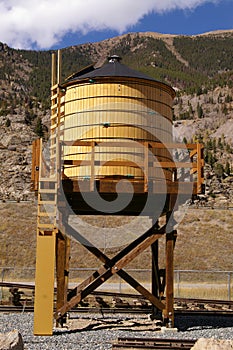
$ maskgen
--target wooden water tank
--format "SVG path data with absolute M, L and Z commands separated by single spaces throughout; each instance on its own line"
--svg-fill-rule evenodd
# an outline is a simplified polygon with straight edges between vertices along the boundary
M 172 142 L 172 105 L 175 94 L 173 89 L 169 85 L 155 80 L 122 64 L 119 57 L 114 55 L 109 58 L 108 63 L 99 68 L 89 67 L 75 74 L 62 85 L 65 90 L 65 111 L 62 123 L 63 127 L 62 138 L 66 141 L 94 141 L 98 143 L 95 149 L 95 162 L 102 162 L 102 166 L 95 166 L 95 179 L 117 177 L 125 177 L 137 179 L 143 179 L 143 169 L 136 165 L 142 163 L 144 156 L 144 142 L 156 141 L 164 144 Z M 64 148 L 64 160 L 91 160 L 91 146 L 73 146 Z M 85 166 L 65 165 L 64 173 L 67 177 L 73 179 L 81 179 L 91 177 L 91 166 Z M 157 149 L 149 153 L 150 158 L 155 158 L 159 161 L 168 161 L 172 158 L 167 149 Z M 163 175 L 159 169 L 152 173 L 157 179 L 165 177 L 167 181 L 171 181 L 172 173 L 170 169 L 164 169 Z M 129 166 L 104 166 L 103 163 L 108 161 L 131 162 L 135 163 L 135 167 Z M 111 141 L 111 145 L 106 147 L 101 142 Z M 133 144 L 124 147 L 125 141 L 129 141 Z M 114 142 L 118 142 L 118 147 L 114 147 Z M 119 141 L 123 143 L 119 148 Z

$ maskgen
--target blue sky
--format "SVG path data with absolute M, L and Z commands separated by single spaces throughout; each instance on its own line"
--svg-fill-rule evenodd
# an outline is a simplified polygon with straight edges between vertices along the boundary
M 216 30 L 233 29 L 233 0 L 227 0 L 217 4 L 209 3 L 199 6 L 193 10 L 186 10 L 178 9 L 159 14 L 157 13 L 152 13 L 143 17 L 139 22 L 122 33 L 135 32 L 144 32 L 149 31 L 170 34 L 176 34 L 193 35 Z M 119 35 L 118 31 L 105 30 L 100 31 L 92 31 L 85 35 L 81 33 L 67 34 L 59 44 L 52 46 L 56 49 L 82 43 L 93 42 L 99 41 Z
M 29 49 L 56 49 L 88 42 L 99 41 L 122 34 L 130 32 L 140 32 L 151 31 L 163 33 L 192 35 L 215 30 L 233 29 L 233 0 L 119 0 L 115 1 L 105 0 L 34 0 L 0 0 L 0 41 L 7 44 L 11 47 Z

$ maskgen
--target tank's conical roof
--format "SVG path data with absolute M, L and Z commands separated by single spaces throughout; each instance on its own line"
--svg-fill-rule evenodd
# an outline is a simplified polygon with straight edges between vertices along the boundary
M 114 55 L 109 57 L 108 58 L 108 63 L 99 68 L 94 68 L 94 66 L 89 66 L 87 71 L 86 69 L 85 69 L 78 72 L 67 79 L 66 83 L 69 83 L 85 79 L 94 79 L 100 77 L 126 77 L 156 81 L 156 80 L 148 76 L 141 72 L 132 69 L 128 67 L 120 62 L 121 58 L 118 56 Z

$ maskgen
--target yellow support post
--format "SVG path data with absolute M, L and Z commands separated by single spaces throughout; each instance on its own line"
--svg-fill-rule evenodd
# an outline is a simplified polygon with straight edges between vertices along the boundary
M 38 232 L 37 239 L 37 250 L 35 292 L 34 315 L 34 335 L 52 335 L 53 331 L 53 320 L 54 298 L 54 279 L 55 259 L 56 231 L 47 231 L 44 235 Z

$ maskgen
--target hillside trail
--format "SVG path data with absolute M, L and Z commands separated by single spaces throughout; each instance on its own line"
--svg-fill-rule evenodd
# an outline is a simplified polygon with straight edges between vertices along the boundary
M 176 49 L 174 45 L 174 38 L 172 37 L 166 37 L 161 39 L 164 41 L 167 48 L 177 59 L 179 61 L 185 65 L 187 67 L 189 66 L 189 62 L 184 59 Z

